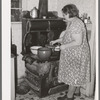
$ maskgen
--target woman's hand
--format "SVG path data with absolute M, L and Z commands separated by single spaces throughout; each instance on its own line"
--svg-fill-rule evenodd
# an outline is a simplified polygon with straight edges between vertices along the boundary
M 57 39 L 53 41 L 50 42 L 50 45 L 52 45 L 56 43 L 61 43 L 62 39 L 63 38 L 58 38 L 60 39 Z
M 53 45 L 57 42 L 54 41 L 50 41 L 50 45 Z

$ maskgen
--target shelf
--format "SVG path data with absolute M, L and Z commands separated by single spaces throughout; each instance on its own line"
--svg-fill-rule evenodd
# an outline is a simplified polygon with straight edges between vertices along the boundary
M 63 20 L 63 18 L 48 18 L 44 19 L 34 18 L 36 19 L 30 18 L 24 18 L 22 19 L 28 20 L 39 21 L 43 20 L 43 21 L 47 20 L 45 21 L 49 20 L 53 21 L 56 20 L 54 21 L 59 20 Z

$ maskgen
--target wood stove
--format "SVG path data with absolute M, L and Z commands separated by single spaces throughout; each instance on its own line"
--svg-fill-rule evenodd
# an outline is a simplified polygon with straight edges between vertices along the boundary
M 26 73 L 25 77 L 26 77 L 25 79 L 28 84 L 35 93 L 40 97 L 42 97 L 55 93 L 65 90 L 68 88 L 68 85 L 66 85 L 63 83 L 58 83 L 57 79 L 58 73 L 59 63 L 59 59 L 60 51 L 53 52 L 49 60 L 47 61 L 41 61 L 38 57 L 38 56 L 31 53 L 30 48 L 32 46 L 37 46 L 35 45 L 43 46 L 43 47 L 47 44 L 52 40 L 58 39 L 60 34 L 64 29 L 65 31 L 66 25 L 61 18 L 53 19 L 39 19 L 23 18 L 22 23 L 22 51 L 23 59 L 25 62 Z M 48 68 L 46 69 L 42 69 L 46 67 Z

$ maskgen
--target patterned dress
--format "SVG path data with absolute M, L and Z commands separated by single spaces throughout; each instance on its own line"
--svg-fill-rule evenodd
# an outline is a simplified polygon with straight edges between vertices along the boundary
M 82 34 L 82 44 L 77 46 L 69 47 L 71 48 L 66 48 L 65 50 L 61 50 L 60 60 L 59 63 L 58 80 L 60 82 L 64 82 L 66 84 L 76 86 L 81 86 L 87 83 L 88 82 L 90 82 L 90 50 L 89 45 L 87 39 L 86 33 L 86 29 L 84 24 L 80 19 L 76 18 L 73 20 L 72 20 L 70 25 L 67 29 L 66 27 L 66 31 L 63 37 L 62 44 L 63 46 L 63 44 L 67 44 L 73 41 L 72 36 L 73 32 L 75 34 Z

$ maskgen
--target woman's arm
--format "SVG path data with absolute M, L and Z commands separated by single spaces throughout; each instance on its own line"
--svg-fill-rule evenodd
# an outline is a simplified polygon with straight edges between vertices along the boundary
M 62 41 L 62 39 L 66 31 L 65 29 L 64 31 L 62 31 L 59 37 L 60 38 L 50 42 L 51 46 L 52 45 L 56 43 L 61 43 Z
M 53 41 L 50 42 L 50 45 L 52 45 L 56 43 L 61 43 L 62 42 L 62 38 L 58 38 L 60 39 L 57 39 Z
M 62 38 L 58 38 L 60 39 L 55 40 L 55 43 L 61 43 L 62 42 Z
M 67 44 L 61 45 L 60 48 L 62 50 L 66 48 L 69 48 L 74 46 L 78 46 L 82 44 L 82 33 L 78 33 L 80 34 L 72 34 L 72 37 L 73 41 Z
M 63 49 L 72 47 L 81 45 L 83 41 L 83 37 L 84 35 L 82 29 L 83 31 L 83 26 L 85 29 L 83 22 L 78 22 L 76 23 L 77 22 L 73 23 L 74 24 L 70 27 L 70 31 L 69 32 L 71 33 L 69 33 L 73 41 L 71 41 L 71 42 L 67 44 L 61 45 L 60 49 L 62 50 Z

